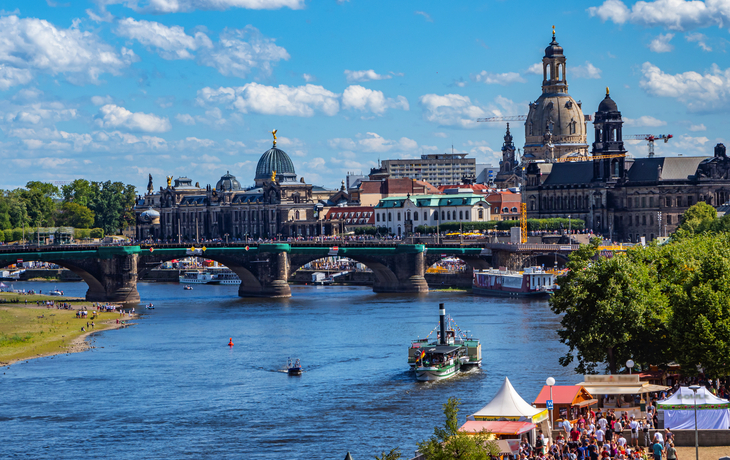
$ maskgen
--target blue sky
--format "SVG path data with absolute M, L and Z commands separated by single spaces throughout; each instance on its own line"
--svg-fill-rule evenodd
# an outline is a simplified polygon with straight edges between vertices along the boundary
M 658 155 L 711 155 L 714 144 L 727 141 L 730 106 L 730 0 L 637 2 L 616 0 L 545 2 L 518 1 L 238 0 L 51 0 L 31 2 L 4 2 L 0 20 L 0 159 L 5 167 L 0 188 L 20 187 L 28 181 L 118 180 L 144 187 L 151 172 L 158 188 L 166 175 L 185 175 L 202 184 L 215 183 L 228 169 L 244 184 L 251 184 L 259 155 L 271 146 L 271 129 L 278 129 L 279 146 L 290 154 L 298 173 L 309 183 L 336 188 L 347 172 L 366 172 L 380 160 L 456 150 L 471 153 L 480 162 L 498 164 L 504 124 L 474 122 L 479 117 L 527 114 L 527 104 L 540 96 L 541 76 L 535 72 L 556 25 L 557 39 L 566 52 L 569 93 L 593 114 L 608 85 L 627 122 L 623 133 L 674 134 L 672 141 L 657 146 Z M 628 147 L 634 156 L 646 156 L 646 143 L 636 141 Z M 517 122 L 513 128 L 516 145 L 524 144 L 524 126 Z

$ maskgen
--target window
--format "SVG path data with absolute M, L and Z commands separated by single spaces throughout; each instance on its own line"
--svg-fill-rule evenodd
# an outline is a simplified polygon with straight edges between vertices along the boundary
M 646 207 L 646 197 L 641 197 L 641 207 L 644 208 Z
M 441 219 L 442 221 L 445 220 L 445 215 L 446 215 L 444 211 L 441 211 Z
M 692 206 L 693 198 L 690 196 L 688 196 L 687 199 L 687 206 L 690 207 Z
M 629 215 L 627 221 L 627 225 L 630 226 L 632 225 L 632 219 L 631 215 Z
M 406 220 L 411 220 L 411 215 L 410 211 L 407 211 L 406 214 Z
M 388 221 L 392 221 L 392 213 L 389 212 L 388 215 Z
M 447 211 L 447 215 L 446 220 L 451 220 L 451 211 Z
M 465 218 L 467 221 L 470 220 L 470 214 L 468 210 L 466 211 L 465 212 Z
M 426 221 L 428 220 L 428 215 L 426 211 L 424 211 L 423 216 L 423 220 Z
M 401 219 L 401 213 L 399 212 L 397 212 L 397 221 L 400 221 Z
M 666 197 L 666 205 L 667 207 L 671 207 L 672 205 L 672 198 L 670 197 Z
M 376 221 L 379 222 L 380 222 L 380 215 L 378 212 L 376 215 Z
M 650 225 L 654 225 L 654 215 L 652 214 L 650 214 L 650 220 L 649 218 L 650 222 Z
M 414 212 L 413 215 L 414 219 L 413 219 L 414 221 L 418 221 L 418 212 Z
M 649 207 L 654 207 L 654 197 L 649 197 Z
M 667 215 L 667 224 L 670 225 L 672 224 L 672 217 L 671 215 Z
M 463 211 L 459 211 L 459 220 L 463 220 Z
M 295 219 L 298 220 L 300 219 L 300 213 L 301 212 L 297 211 L 295 213 Z
M 645 225 L 646 225 L 646 215 L 643 215 L 642 218 L 642 224 Z
M 676 200 L 676 206 L 678 207 L 682 207 L 682 197 L 680 196 L 678 196 Z
M 478 217 L 479 219 L 483 219 L 483 211 L 484 210 L 480 209 L 478 211 Z

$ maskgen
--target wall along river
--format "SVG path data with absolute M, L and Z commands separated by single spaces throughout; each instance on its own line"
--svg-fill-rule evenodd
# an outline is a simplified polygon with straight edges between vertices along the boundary
M 86 352 L 31 360 L 3 368 L 0 377 L 0 457 L 57 458 L 155 458 L 276 459 L 293 458 L 342 459 L 349 450 L 355 460 L 367 459 L 398 446 L 409 459 L 419 441 L 431 436 L 434 426 L 443 423 L 442 405 L 451 395 L 461 399 L 460 423 L 490 400 L 507 376 L 523 398 L 531 404 L 548 376 L 554 376 L 558 385 L 578 383 L 581 378 L 557 362 L 566 349 L 556 338 L 560 319 L 550 311 L 547 301 L 480 297 L 453 291 L 414 295 L 374 295 L 370 288 L 293 286 L 291 299 L 238 299 L 236 286 L 196 286 L 189 292 L 177 284 L 138 284 L 143 303 L 153 302 L 156 310 L 136 309 L 143 314 L 133 327 L 98 333 L 90 339 L 95 348 Z M 482 341 L 483 369 L 434 383 L 417 383 L 407 364 L 407 349 L 412 339 L 423 337 L 438 324 L 438 303 L 442 301 L 458 325 Z M 67 295 L 84 296 L 85 283 L 14 283 L 17 289 L 51 290 L 55 286 Z M 300 358 L 305 371 L 301 377 L 289 377 L 284 370 L 288 356 Z M 231 337 L 235 346 L 226 346 Z

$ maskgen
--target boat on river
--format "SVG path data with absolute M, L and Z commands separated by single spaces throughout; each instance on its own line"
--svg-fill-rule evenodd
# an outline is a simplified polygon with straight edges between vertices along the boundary
M 543 297 L 548 296 L 556 289 L 555 274 L 546 271 L 541 267 L 535 266 L 527 268 L 523 271 L 512 271 L 502 267 L 498 269 L 474 270 L 473 276 L 472 293 L 476 295 L 493 296 L 536 297 Z
M 287 371 L 288 375 L 293 376 L 301 376 L 303 371 L 299 359 L 292 360 L 292 358 L 288 358 L 287 367 Z
M 206 271 L 194 270 L 196 271 L 187 271 L 179 276 L 179 282 L 185 284 L 219 284 L 220 282 L 214 274 Z
M 470 337 L 458 327 L 451 317 L 446 316 L 443 302 L 439 307 L 440 320 L 439 325 L 436 329 L 432 330 L 426 338 L 413 341 L 408 351 L 408 361 L 416 376 L 418 381 L 431 381 L 442 380 L 453 376 L 460 372 L 482 367 L 481 345 L 479 339 Z M 429 341 L 429 336 L 438 329 L 436 340 Z
M 184 288 L 184 290 L 193 290 L 193 287 L 189 285 L 185 285 Z
M 229 285 L 238 285 L 242 283 L 238 276 L 234 272 L 227 268 L 223 268 L 221 269 L 214 269 L 208 270 L 214 277 L 218 284 Z

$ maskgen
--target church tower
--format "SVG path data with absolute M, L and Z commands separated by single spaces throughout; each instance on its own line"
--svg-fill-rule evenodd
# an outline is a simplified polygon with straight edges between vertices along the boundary
M 516 169 L 518 165 L 515 152 L 516 151 L 512 135 L 509 128 L 509 124 L 508 122 L 503 145 L 501 149 L 502 153 L 502 159 L 500 162 L 500 168 L 495 178 L 495 185 L 500 188 L 518 187 L 520 184 L 521 172 Z
M 624 175 L 625 167 L 625 151 L 622 136 L 622 127 L 623 123 L 621 113 L 618 109 L 617 104 L 611 99 L 608 88 L 606 88 L 606 96 L 601 102 L 595 115 L 594 127 L 595 131 L 595 140 L 592 151 L 593 156 L 619 155 L 613 158 L 602 158 L 593 161 L 594 170 L 593 181 L 616 181 Z
M 545 51 L 542 61 L 543 71 L 542 94 L 534 103 L 530 103 L 528 116 L 525 125 L 525 139 L 524 156 L 528 159 L 544 159 L 548 160 L 561 158 L 567 156 L 587 156 L 588 148 L 586 137 L 586 124 L 580 101 L 576 102 L 568 93 L 566 58 L 561 47 L 556 40 L 554 27 L 552 39 Z

